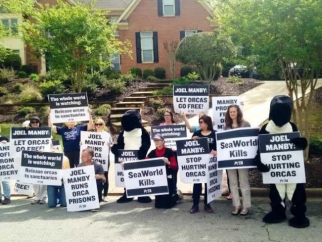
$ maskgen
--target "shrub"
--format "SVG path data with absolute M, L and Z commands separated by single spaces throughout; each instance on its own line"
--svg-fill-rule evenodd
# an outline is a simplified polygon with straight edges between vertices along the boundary
M 21 103 L 29 103 L 42 101 L 42 99 L 43 99 L 41 94 L 37 88 L 33 86 L 29 85 L 30 86 L 26 86 L 23 91 L 19 94 L 18 99 L 20 102 Z
M 154 99 L 150 101 L 151 107 L 155 110 L 156 110 L 160 107 L 164 105 L 163 101 L 159 99 Z
M 175 85 L 189 85 L 191 82 L 188 78 L 184 77 L 180 77 L 182 78 L 174 79 L 172 84 Z
M 48 117 L 48 113 L 49 107 L 45 106 L 43 106 L 37 111 L 39 112 L 37 112 L 40 118 L 42 119 L 46 119 Z
M 14 85 L 13 88 L 13 92 L 18 93 L 16 94 L 20 94 L 23 90 L 23 85 L 19 83 L 18 83 Z
M 19 71 L 17 74 L 18 78 L 28 78 L 28 77 L 27 73 L 23 71 Z
M 223 77 L 229 77 L 229 70 L 236 65 L 233 63 L 228 62 L 224 62 L 222 65 L 222 73 Z
M 120 80 L 121 79 L 118 79 L 114 80 L 106 80 L 104 84 L 105 87 L 109 89 L 111 93 L 116 95 L 121 94 L 125 91 L 125 83 Z
M 11 68 L 15 70 L 20 70 L 21 66 L 21 60 L 20 55 L 16 53 L 11 50 L 8 50 L 3 59 L 2 63 L 0 63 L 0 66 L 3 66 L 5 68 Z
M 311 137 L 309 140 L 309 153 L 314 155 L 322 155 L 322 137 Z
M 0 69 L 0 79 L 1 83 L 3 83 L 9 81 L 9 79 L 13 79 L 15 76 L 15 71 L 11 68 L 12 69 L 6 68 L 2 68 L 4 69 Z
M 19 109 L 18 109 L 17 113 L 21 115 L 25 115 L 29 114 L 36 113 L 35 108 L 31 107 L 23 107 Z
M 27 73 L 27 75 L 31 75 L 34 71 L 34 68 L 32 66 L 28 65 L 23 65 L 20 70 L 21 71 L 23 71 Z
M 99 116 L 106 117 L 110 112 L 111 106 L 108 104 L 104 104 L 100 106 L 94 110 L 94 114 L 97 116 Z
M 95 94 L 98 90 L 98 88 L 96 84 L 94 83 L 84 83 L 82 90 L 82 92 L 86 92 L 88 96 L 91 96 Z
M 183 77 L 187 76 L 188 74 L 193 72 L 192 67 L 188 66 L 182 66 L 180 70 L 180 76 Z
M 63 81 L 68 79 L 68 76 L 66 74 L 59 70 L 50 70 L 50 71 L 46 73 L 45 80 L 51 81 L 58 80 Z
M 192 81 L 196 81 L 199 77 L 199 75 L 195 72 L 191 72 L 193 73 L 189 73 L 187 76 L 188 79 Z
M 137 67 L 134 67 L 130 69 L 130 73 L 135 77 L 142 78 L 142 70 L 141 69 Z
M 45 97 L 47 97 L 48 94 L 59 94 L 63 92 L 64 92 L 64 86 L 60 80 L 56 80 L 54 81 L 46 81 L 40 84 L 39 87 L 41 94 Z
M 132 74 L 130 73 L 126 74 L 121 75 L 121 78 L 120 78 L 125 84 L 127 86 L 131 84 L 134 78 Z
M 214 80 L 218 80 L 218 79 L 222 73 L 222 69 L 223 69 L 221 64 L 217 64 L 219 65 L 216 65 L 215 69 L 216 73 L 214 77 Z
M 150 69 L 145 69 L 143 72 L 143 79 L 147 79 L 147 77 L 152 76 L 154 76 L 154 71 Z
M 103 71 L 103 72 L 105 76 L 109 79 L 119 79 L 121 76 L 121 71 L 114 70 L 110 68 L 108 68 Z
M 0 87 L 0 96 L 6 95 L 8 92 L 8 90 L 4 87 Z
M 166 110 L 166 108 L 160 108 L 155 112 L 155 116 L 159 119 L 157 120 L 162 120 L 164 118 L 164 114 Z
M 159 78 L 160 79 L 165 79 L 166 75 L 166 70 L 162 67 L 158 67 L 154 69 L 154 73 L 155 77 Z
M 164 87 L 163 89 L 159 89 L 159 90 L 152 91 L 154 97 L 155 96 L 172 96 L 173 94 L 173 87 L 171 86 L 167 86 L 169 87 Z
M 88 84 L 95 84 L 99 87 L 103 87 L 103 82 L 107 80 L 106 76 L 102 74 L 99 72 L 95 72 L 92 74 L 86 73 L 84 79 L 85 79 L 85 83 Z
M 227 81 L 227 83 L 232 83 L 236 84 L 241 85 L 243 84 L 242 79 L 238 76 L 230 76 Z
M 161 79 L 159 79 L 153 76 L 149 76 L 148 75 L 147 80 L 153 82 L 157 82 Z
M 38 75 L 33 73 L 33 75 L 32 73 L 29 77 L 32 81 L 37 82 L 39 81 L 39 76 Z

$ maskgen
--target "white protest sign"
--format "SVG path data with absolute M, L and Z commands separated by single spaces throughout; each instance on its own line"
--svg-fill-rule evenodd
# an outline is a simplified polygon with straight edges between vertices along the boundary
M 225 116 L 229 106 L 232 105 L 238 105 L 242 111 L 243 107 L 243 105 L 241 105 L 241 99 L 237 96 L 225 96 L 221 97 L 212 97 L 213 120 L 215 123 L 214 130 L 221 130 L 224 128 L 225 124 Z
M 198 113 L 203 112 L 207 113 L 209 109 L 209 85 L 174 85 L 173 88 L 173 103 L 174 109 L 176 113 L 180 113 L 180 111 L 182 111 L 187 114 L 200 114 Z
M 123 168 L 121 165 L 121 163 L 125 162 L 134 161 L 138 160 L 138 150 L 118 150 L 118 155 L 116 160 L 115 158 L 115 179 L 116 187 L 125 187 L 124 179 L 124 175 Z
M 259 147 L 261 162 L 266 165 L 270 167 L 270 172 L 262 172 L 263 178 L 263 183 L 266 184 L 283 183 L 281 184 L 294 183 L 306 183 L 305 167 L 304 160 L 303 151 L 290 142 L 291 139 L 300 137 L 300 132 L 292 132 L 294 133 L 275 134 L 271 134 L 259 135 Z
M 256 168 L 255 157 L 257 153 L 258 147 L 258 138 L 259 128 L 237 128 L 239 129 L 234 129 L 216 132 L 217 150 L 218 170 L 229 169 L 239 169 Z
M 94 165 L 89 166 L 84 166 L 76 168 L 71 169 L 63 170 L 63 175 L 67 206 L 67 211 L 72 212 L 88 210 L 95 209 L 100 207 L 99 203 L 97 185 L 95 177 Z
M 10 152 L 10 145 L 11 144 L 7 143 L 6 144 L 0 143 L 0 180 L 5 181 L 14 180 L 18 178 L 19 165 L 16 161 L 15 163 L 15 159 L 11 157 Z
M 177 157 L 179 168 L 180 178 L 183 183 L 207 183 L 207 164 L 209 163 L 210 155 L 209 147 L 208 143 L 207 138 L 201 138 L 196 140 L 184 140 L 176 141 L 177 145 Z
M 187 133 L 186 126 L 184 125 L 166 125 L 162 126 L 152 126 L 151 129 L 151 136 L 152 140 L 153 138 L 156 134 L 161 134 L 165 140 L 165 146 L 173 150 L 177 150 L 176 144 L 175 142 L 176 140 L 180 140 L 187 139 Z
M 211 157 L 209 160 L 208 166 L 207 183 L 207 202 L 209 203 L 215 200 L 215 198 L 221 197 L 222 193 L 221 194 L 222 178 L 222 171 L 220 171 L 216 168 L 218 168 L 218 163 L 216 157 Z
M 52 143 L 51 142 L 51 128 L 48 127 L 30 128 L 27 129 L 22 127 L 12 127 L 10 134 L 10 155 L 14 158 L 16 163 L 21 164 L 21 152 L 25 150 L 26 151 L 40 151 L 38 150 L 46 151 L 50 151 Z
M 59 140 L 52 140 L 52 149 L 58 151 L 60 153 L 64 152 L 63 151 L 61 146 Z
M 141 160 L 126 162 L 124 164 L 124 177 L 127 196 L 128 198 L 139 197 L 143 197 L 153 195 L 160 195 L 169 194 L 167 178 L 165 164 L 162 158 L 156 158 L 150 159 Z
M 22 154 L 21 165 L 19 174 L 20 180 L 26 183 L 33 184 L 49 185 L 56 186 L 60 186 L 62 183 L 62 174 L 63 154 L 59 153 L 27 151 L 23 151 Z
M 91 148 L 94 152 L 94 156 L 92 160 L 97 162 L 101 164 L 103 166 L 104 170 L 104 171 L 108 171 L 109 150 L 109 146 L 108 145 L 110 138 L 110 134 L 106 132 L 100 132 L 102 133 L 95 132 L 91 132 L 81 131 L 81 145 L 80 156 L 81 158 L 81 153 L 83 149 L 87 148 Z
M 72 93 L 68 94 L 52 94 L 48 95 L 49 104 L 51 109 L 50 114 L 51 121 L 53 124 L 58 123 L 63 123 L 73 121 L 73 122 L 82 121 L 89 121 L 88 102 L 87 93 Z
M 18 179 L 15 183 L 14 189 L 14 193 L 18 195 L 25 195 L 30 196 L 32 195 L 34 191 L 33 192 L 33 188 L 32 184 L 29 184 L 21 182 Z

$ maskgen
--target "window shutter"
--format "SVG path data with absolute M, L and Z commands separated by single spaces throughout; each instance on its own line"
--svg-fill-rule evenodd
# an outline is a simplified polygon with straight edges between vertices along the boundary
M 153 41 L 154 61 L 155 63 L 159 62 L 158 46 L 158 34 L 157 32 L 153 32 Z
M 158 7 L 158 16 L 163 16 L 163 0 L 159 0 L 157 1 Z
M 198 33 L 202 32 L 202 30 L 197 30 Z
M 142 63 L 141 48 L 141 41 L 140 32 L 136 32 L 135 34 L 136 38 L 136 51 L 137 59 L 137 63 Z
M 180 31 L 180 42 L 185 36 L 185 31 Z
M 180 0 L 175 0 L 175 14 L 176 16 L 180 16 Z

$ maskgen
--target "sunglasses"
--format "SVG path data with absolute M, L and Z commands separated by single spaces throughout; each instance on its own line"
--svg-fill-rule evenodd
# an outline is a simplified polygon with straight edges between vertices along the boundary
M 32 121 L 29 123 L 34 124 L 38 124 L 40 122 L 38 121 Z
M 96 123 L 95 126 L 103 126 L 103 124 L 101 123 Z

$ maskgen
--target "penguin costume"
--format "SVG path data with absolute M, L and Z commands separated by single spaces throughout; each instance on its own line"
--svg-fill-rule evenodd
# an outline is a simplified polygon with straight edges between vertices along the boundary
M 304 228 L 309 226 L 310 222 L 306 215 L 306 197 L 305 184 L 270 184 L 270 190 L 269 195 L 271 202 L 271 206 L 272 210 L 263 217 L 263 222 L 268 223 L 278 223 L 286 220 L 286 196 L 292 203 L 290 210 L 293 216 L 289 221 L 289 225 L 296 228 Z M 259 134 L 273 134 L 294 132 L 298 131 L 297 126 L 290 121 L 293 108 L 293 102 L 291 98 L 287 96 L 280 95 L 273 98 L 270 105 L 269 122 L 262 127 Z M 305 150 L 307 146 L 307 139 L 302 137 L 300 138 L 294 138 L 289 141 L 298 147 L 297 148 Z M 269 172 L 270 168 L 261 162 L 259 151 L 256 157 L 257 167 L 261 172 Z
M 121 122 L 123 130 L 120 133 L 118 137 L 117 144 L 113 145 L 111 150 L 117 160 L 118 150 L 138 150 L 138 159 L 142 160 L 146 158 L 148 150 L 150 149 L 151 143 L 150 137 L 148 133 L 142 125 L 141 122 L 141 117 L 139 113 L 135 110 L 129 110 L 124 113 Z M 122 203 L 131 202 L 134 198 L 127 198 L 126 193 L 125 189 L 123 196 L 117 200 L 117 203 Z M 139 197 L 137 202 L 145 203 L 153 202 L 150 197 Z

